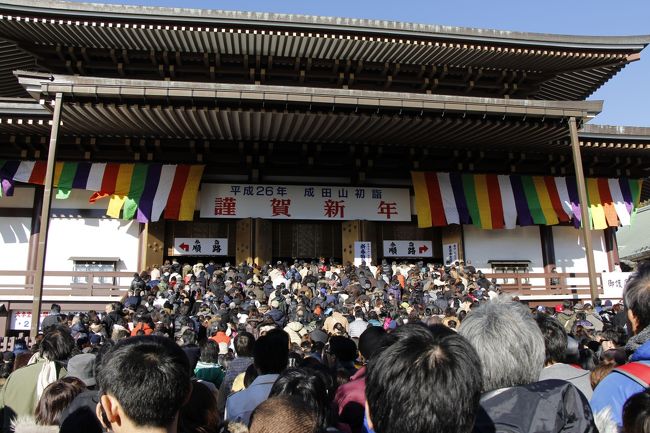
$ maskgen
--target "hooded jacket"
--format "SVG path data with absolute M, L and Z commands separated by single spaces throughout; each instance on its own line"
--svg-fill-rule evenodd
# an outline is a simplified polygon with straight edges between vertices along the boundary
M 562 325 L 567 332 L 570 332 L 576 320 L 576 317 L 571 310 L 567 311 L 563 311 L 557 315 L 557 319 Z
M 590 402 L 594 412 L 599 412 L 604 409 L 609 407 L 611 409 L 613 418 L 619 426 L 622 426 L 622 411 L 624 403 L 634 394 L 644 391 L 644 387 L 632 379 L 619 372 L 614 370 L 603 379 L 594 390 L 593 396 Z M 650 366 L 650 340 L 639 347 L 630 358 L 630 362 L 641 362 Z
M 474 433 L 496 433 L 500 432 L 517 433 L 594 433 L 598 432 L 591 409 L 587 400 L 579 390 L 568 382 L 559 380 L 545 380 L 536 383 L 491 391 L 481 397 L 479 410 L 474 428 Z
M 304 335 L 308 332 L 304 328 L 303 324 L 295 321 L 289 323 L 284 327 L 284 331 L 289 335 L 290 341 L 293 345 L 294 344 L 300 345 L 302 341 L 302 335 Z

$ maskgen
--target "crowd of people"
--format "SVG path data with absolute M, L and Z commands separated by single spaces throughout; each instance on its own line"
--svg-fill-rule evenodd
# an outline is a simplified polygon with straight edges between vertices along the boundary
M 332 264 L 323 259 L 271 265 L 181 264 L 176 260 L 135 275 L 129 291 L 121 302 L 110 303 L 103 312 L 65 313 L 54 303 L 32 348 L 19 339 L 11 352 L 4 352 L 0 375 L 4 382 L 0 395 L 3 432 L 100 432 L 263 433 L 534 432 L 650 432 L 650 265 L 640 264 L 625 287 L 623 303 L 566 301 L 553 307 L 530 305 L 507 293 L 470 264 L 459 262 L 444 265 L 382 263 L 376 267 Z

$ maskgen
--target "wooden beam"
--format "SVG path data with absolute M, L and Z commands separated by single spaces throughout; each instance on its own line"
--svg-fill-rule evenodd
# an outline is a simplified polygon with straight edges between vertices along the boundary
M 36 258 L 32 308 L 32 320 L 30 332 L 30 337 L 35 337 L 38 333 L 43 291 L 44 275 L 44 269 L 47 246 L 50 214 L 53 195 L 53 185 L 57 146 L 57 142 L 59 127 L 61 120 L 63 97 L 62 93 L 56 93 L 55 100 L 47 162 L 40 222 L 41 222 L 41 233 L 38 240 L 38 245 Z
M 575 116 L 569 119 L 569 127 L 572 145 L 573 158 L 578 189 L 579 200 L 581 208 L 582 230 L 589 277 L 590 292 L 592 301 L 598 298 L 598 292 L 597 277 L 594 258 L 591 233 L 585 177 L 584 176 L 578 134 L 577 124 Z

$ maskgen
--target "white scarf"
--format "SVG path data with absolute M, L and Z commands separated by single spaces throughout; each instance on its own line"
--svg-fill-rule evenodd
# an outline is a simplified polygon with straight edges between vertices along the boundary
M 37 378 L 36 389 L 36 402 L 38 403 L 42 395 L 45 388 L 50 384 L 54 382 L 58 379 L 57 374 L 56 363 L 47 359 L 42 357 L 38 352 L 32 356 L 28 362 L 28 366 L 39 362 L 43 362 L 40 373 Z

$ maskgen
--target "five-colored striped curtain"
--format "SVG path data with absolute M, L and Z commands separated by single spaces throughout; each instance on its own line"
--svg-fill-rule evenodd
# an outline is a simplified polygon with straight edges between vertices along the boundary
M 530 176 L 514 174 L 510 175 L 418 172 L 412 172 L 418 226 L 422 228 L 452 224 L 471 224 L 486 229 L 510 229 L 517 226 L 538 225 L 552 225 L 571 222 L 578 228 L 581 223 L 581 213 L 575 177 Z M 629 225 L 640 199 L 642 180 L 622 178 L 617 179 L 590 178 L 586 180 L 591 228 L 598 229 Z
M 106 215 L 116 218 L 131 219 L 136 218 L 141 222 L 158 221 L 164 213 L 164 219 L 187 221 L 193 220 L 196 200 L 204 166 L 198 165 L 143 163 L 107 163 L 69 162 L 56 162 L 53 182 L 57 190 L 56 198 L 63 199 L 68 197 L 72 189 L 82 189 L 94 191 L 89 202 L 94 202 L 104 197 L 110 197 Z M 9 187 L 5 188 L 5 183 L 12 186 L 14 181 L 43 185 L 45 179 L 46 161 L 32 161 L 0 160 L 0 180 L 2 178 L 4 195 L 9 195 Z

